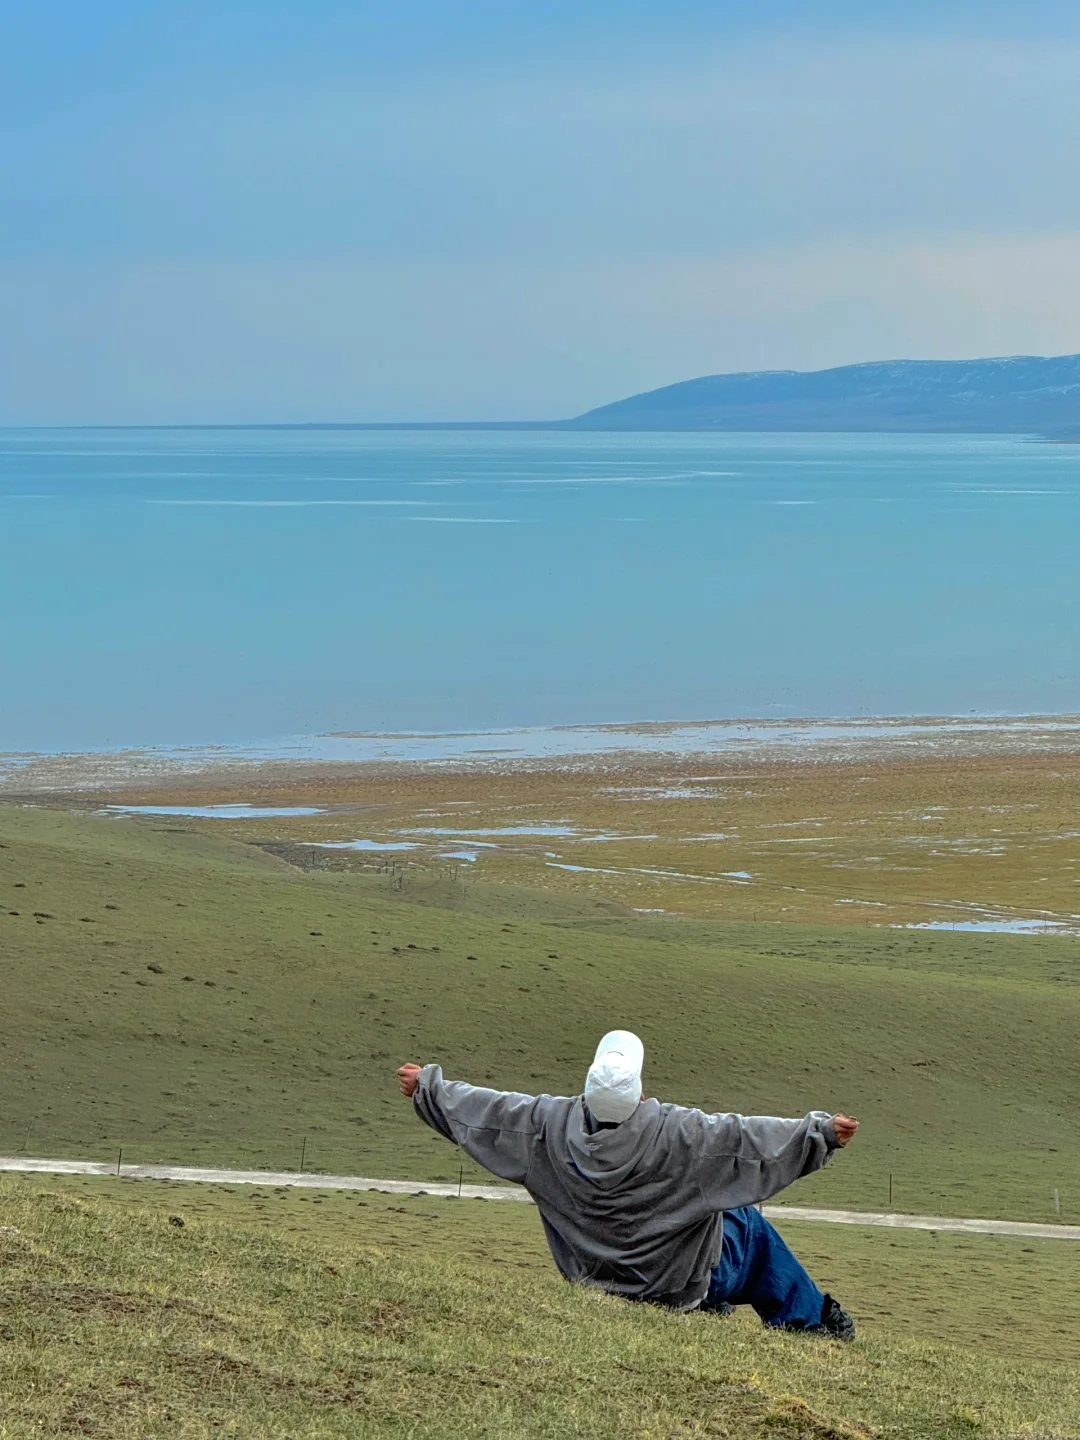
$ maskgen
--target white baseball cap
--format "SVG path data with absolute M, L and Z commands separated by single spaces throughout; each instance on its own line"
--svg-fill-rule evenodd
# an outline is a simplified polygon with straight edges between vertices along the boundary
M 584 1098 L 592 1117 L 603 1123 L 621 1123 L 635 1111 L 642 1097 L 641 1075 L 644 1059 L 644 1045 L 638 1036 L 626 1030 L 612 1030 L 601 1039 L 586 1078 Z

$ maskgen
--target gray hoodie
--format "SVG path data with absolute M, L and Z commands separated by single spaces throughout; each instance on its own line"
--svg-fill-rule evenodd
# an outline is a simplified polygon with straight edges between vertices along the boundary
M 413 1103 L 424 1121 L 498 1177 L 524 1185 L 538 1206 L 554 1261 L 565 1278 L 627 1297 L 690 1310 L 702 1301 L 721 1250 L 722 1211 L 761 1202 L 825 1164 L 837 1143 L 831 1117 L 822 1111 L 794 1119 L 715 1114 L 645 1099 L 628 1119 L 614 1127 L 598 1127 L 579 1097 L 529 1096 L 445 1080 L 438 1064 L 423 1067 Z

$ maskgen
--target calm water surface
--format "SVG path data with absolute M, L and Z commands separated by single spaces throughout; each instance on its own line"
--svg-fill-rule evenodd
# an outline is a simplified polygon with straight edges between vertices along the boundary
M 0 432 L 0 751 L 250 742 L 330 730 L 441 730 L 622 720 L 1080 711 L 1080 449 L 1018 438 L 298 431 L 10 431 Z

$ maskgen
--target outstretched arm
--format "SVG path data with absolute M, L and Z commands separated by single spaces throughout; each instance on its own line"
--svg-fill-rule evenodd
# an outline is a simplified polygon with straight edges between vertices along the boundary
M 848 1144 L 858 1129 L 858 1121 L 846 1115 L 831 1116 L 824 1112 L 812 1112 L 798 1120 L 773 1117 L 748 1117 L 732 1114 L 700 1115 L 693 1139 L 698 1161 L 696 1169 L 704 1194 L 721 1210 L 766 1201 L 799 1178 L 823 1167 L 835 1149 Z
M 446 1081 L 438 1065 L 419 1066 L 409 1062 L 397 1071 L 401 1093 L 412 1100 L 418 1116 L 445 1138 L 455 1142 L 475 1160 L 500 1178 L 523 1183 L 531 1161 L 532 1145 L 541 1123 L 541 1112 L 548 1097 L 537 1097 L 476 1087 L 460 1081 Z

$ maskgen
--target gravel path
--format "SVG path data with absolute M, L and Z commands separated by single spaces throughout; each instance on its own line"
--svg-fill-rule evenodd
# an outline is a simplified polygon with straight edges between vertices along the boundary
M 528 1193 L 517 1187 L 409 1181 L 307 1173 L 125 1164 L 0 1156 L 0 1172 L 101 1176 L 270 1187 L 282 1186 L 532 1203 Z M 768 1218 L 853 1225 L 1080 1241 L 1080 1226 L 813 1208 L 788 1205 L 770 1205 L 763 1208 Z

